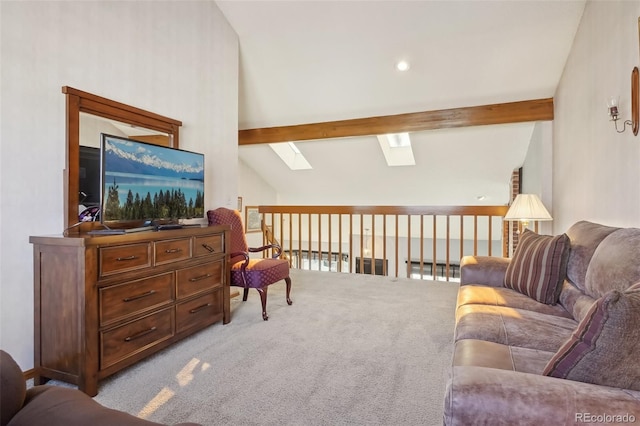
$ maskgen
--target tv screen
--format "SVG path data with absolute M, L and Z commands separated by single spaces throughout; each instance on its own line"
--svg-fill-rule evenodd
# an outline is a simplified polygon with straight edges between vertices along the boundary
M 146 143 L 107 134 L 101 134 L 102 184 L 101 222 L 146 221 L 152 220 L 177 222 L 181 219 L 199 217 L 204 217 L 204 155 L 197 153 Z

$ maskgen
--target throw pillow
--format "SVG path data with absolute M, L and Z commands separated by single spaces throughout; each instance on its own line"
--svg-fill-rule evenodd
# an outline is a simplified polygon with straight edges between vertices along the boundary
M 525 229 L 521 236 L 513 257 L 507 268 L 504 283 L 505 287 L 510 288 L 528 296 L 542 303 L 553 305 L 557 302 L 561 285 L 565 277 L 570 242 L 566 234 L 554 236 L 539 235 L 531 230 Z
M 544 368 L 543 375 L 626 389 L 640 390 L 640 362 L 638 355 L 640 346 L 640 282 L 625 291 L 612 290 L 596 301 L 571 336 L 560 348 Z

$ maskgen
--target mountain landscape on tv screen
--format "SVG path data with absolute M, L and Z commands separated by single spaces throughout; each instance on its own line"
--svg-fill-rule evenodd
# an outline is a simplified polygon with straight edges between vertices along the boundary
M 125 173 L 187 179 L 204 181 L 204 167 L 202 163 L 197 163 L 188 164 L 177 162 L 177 158 L 161 158 L 151 149 L 138 152 L 129 152 L 122 149 L 117 146 L 111 141 L 107 141 L 105 152 L 106 157 L 105 164 L 109 164 L 109 172 Z M 169 151 L 172 155 L 182 153 L 179 151 L 173 152 Z

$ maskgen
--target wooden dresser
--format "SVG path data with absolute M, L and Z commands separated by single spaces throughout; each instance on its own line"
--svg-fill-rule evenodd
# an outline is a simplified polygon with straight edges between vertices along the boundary
M 229 228 L 225 226 L 205 226 L 163 231 L 151 231 L 109 236 L 31 236 L 30 241 L 34 246 L 34 355 L 35 385 L 53 379 L 73 383 L 90 396 L 96 396 L 99 380 L 129 366 L 179 340 L 220 320 L 227 324 L 230 320 L 229 283 L 228 278 Z

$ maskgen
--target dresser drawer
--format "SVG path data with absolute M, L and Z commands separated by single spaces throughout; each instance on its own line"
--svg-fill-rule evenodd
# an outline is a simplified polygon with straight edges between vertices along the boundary
M 155 264 L 158 265 L 189 259 L 191 256 L 191 249 L 190 238 L 183 238 L 179 239 L 175 239 L 155 242 Z
M 115 321 L 123 319 L 129 316 L 137 314 L 153 308 L 158 308 L 166 304 L 170 304 L 174 299 L 174 272 L 164 274 L 99 289 L 99 303 L 100 325 L 104 326 Z
M 218 289 L 211 293 L 206 294 L 197 298 L 177 305 L 176 332 L 179 333 L 193 327 L 200 327 L 214 323 L 221 319 L 223 314 L 222 303 L 222 289 Z
M 103 247 L 99 249 L 99 273 L 101 277 L 123 272 L 146 268 L 151 266 L 151 245 L 148 241 L 144 243 L 107 247 Z
M 107 331 L 100 332 L 100 368 L 104 369 L 130 356 L 154 345 L 170 338 L 174 335 L 173 325 L 174 321 L 173 307 L 139 319 L 135 321 Z
M 223 282 L 223 265 L 224 259 L 219 260 L 203 265 L 182 269 L 177 271 L 177 299 L 183 298 L 201 291 L 221 286 Z
M 194 257 L 197 257 L 210 255 L 223 254 L 224 248 L 224 239 L 222 234 L 216 234 L 214 235 L 210 235 L 199 237 L 194 237 Z

